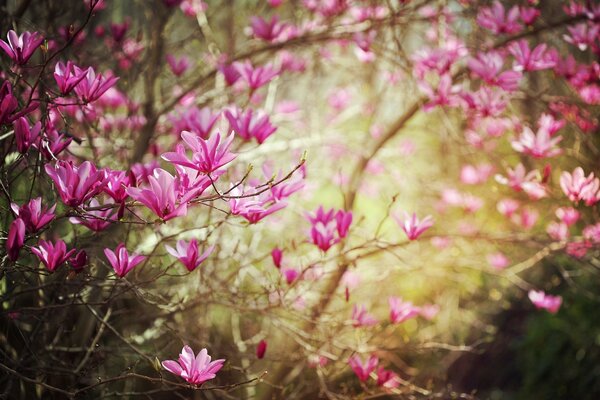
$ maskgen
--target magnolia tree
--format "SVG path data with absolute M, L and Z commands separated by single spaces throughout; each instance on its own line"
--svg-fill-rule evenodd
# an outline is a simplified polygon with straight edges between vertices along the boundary
M 180 0 L 132 1 L 30 2 L 3 2 L 0 87 L 1 204 L 2 210 L 0 377 L 2 396 L 13 399 L 50 398 L 281 398 L 476 397 L 452 386 L 446 375 L 461 352 L 476 351 L 496 331 L 489 316 L 515 302 L 530 313 L 560 313 L 570 305 L 557 295 L 559 285 L 577 292 L 582 281 L 597 280 L 599 231 L 595 206 L 600 199 L 600 180 L 595 177 L 600 89 L 600 7 L 590 1 L 551 2 L 523 1 L 314 0 L 222 1 Z M 559 258 L 569 260 L 549 271 L 542 264 Z

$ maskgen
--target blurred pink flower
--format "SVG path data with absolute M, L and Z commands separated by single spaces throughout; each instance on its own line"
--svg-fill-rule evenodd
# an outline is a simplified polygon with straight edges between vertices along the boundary
M 586 205 L 593 205 L 600 200 L 600 180 L 594 176 L 593 171 L 586 177 L 582 168 L 578 167 L 571 173 L 563 171 L 560 178 L 560 185 L 563 191 L 572 202 L 577 202 L 581 200 L 585 201 Z
M 178 58 L 171 54 L 167 54 L 166 59 L 170 69 L 173 74 L 178 77 L 182 76 L 190 67 L 191 63 L 189 58 L 185 56 Z
M 403 219 L 395 215 L 394 216 L 397 222 L 402 228 L 406 234 L 409 240 L 416 240 L 418 237 L 432 226 L 433 226 L 433 218 L 429 215 L 421 220 L 419 220 L 415 212 L 411 215 L 405 212 L 404 211 L 404 217 Z
M 193 152 L 193 156 L 191 160 L 187 157 L 183 151 L 172 152 L 168 152 L 162 155 L 163 159 L 177 165 L 180 165 L 194 169 L 205 174 L 209 174 L 215 172 L 228 163 L 235 159 L 236 155 L 230 152 L 229 149 L 234 137 L 233 133 L 222 140 L 220 133 L 214 133 L 207 141 L 190 132 L 182 131 L 181 136 L 185 143 Z
M 526 39 L 522 39 L 512 43 L 508 46 L 508 51 L 514 56 L 515 60 L 513 67 L 514 71 L 534 71 L 552 68 L 557 64 L 553 56 L 554 51 L 548 50 L 547 52 L 547 45 L 543 43 L 537 46 L 532 51 Z
M 485 7 L 481 8 L 477 16 L 477 23 L 482 27 L 496 34 L 513 34 L 521 31 L 522 27 L 518 21 L 519 15 L 519 7 L 514 5 L 507 13 L 501 1 L 495 0 L 491 7 Z
M 351 319 L 353 327 L 367 327 L 377 325 L 378 321 L 374 316 L 368 313 L 366 306 L 354 304 L 353 306 Z
M 359 379 L 359 380 L 363 382 L 367 381 L 370 375 L 376 368 L 378 364 L 379 360 L 375 355 L 371 355 L 364 363 L 361 358 L 358 354 L 356 354 L 349 358 L 348 362 L 350 366 Z
M 558 311 L 562 303 L 562 297 L 556 296 L 548 295 L 541 291 L 530 290 L 528 293 L 528 296 L 532 303 L 539 309 L 545 309 L 554 314 Z
M 502 270 L 506 268 L 510 263 L 510 260 L 503 253 L 499 252 L 495 252 L 487 255 L 487 260 L 490 265 L 491 266 L 495 269 L 498 270 Z
M 244 140 L 248 141 L 254 138 L 260 144 L 261 144 L 278 129 L 272 125 L 268 115 L 262 111 L 255 111 L 251 109 L 247 109 L 244 113 L 240 108 L 230 108 L 225 111 L 224 115 L 230 123 L 230 130 L 232 130 Z
M 561 207 L 556 210 L 555 215 L 564 223 L 569 226 L 573 225 L 578 221 L 580 217 L 580 213 L 575 208 L 571 207 Z
M 419 307 L 414 306 L 412 302 L 404 302 L 401 298 L 392 296 L 388 298 L 388 302 L 390 307 L 390 321 L 393 323 L 401 323 L 409 319 L 415 318 L 419 315 L 421 311 Z
M 256 355 L 258 359 L 263 359 L 265 355 L 267 348 L 267 340 L 266 342 L 263 338 L 258 344 L 256 350 Z

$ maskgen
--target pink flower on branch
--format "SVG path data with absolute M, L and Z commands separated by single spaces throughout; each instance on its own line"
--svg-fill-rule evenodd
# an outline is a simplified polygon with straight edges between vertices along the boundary
M 186 345 L 183 348 L 179 357 L 178 361 L 168 360 L 162 362 L 162 366 L 168 371 L 185 379 L 189 384 L 200 385 L 207 381 L 215 378 L 218 371 L 223 367 L 224 359 L 219 359 L 211 362 L 211 356 L 209 356 L 206 349 L 202 349 L 196 356 L 190 347 Z
M 41 128 L 41 121 L 36 122 L 31 128 L 25 117 L 19 117 L 13 124 L 15 138 L 17 146 L 17 150 L 22 154 L 26 153 L 32 145 L 39 142 L 39 135 Z
M 130 187 L 126 189 L 127 194 L 147 207 L 164 221 L 180 216 L 186 215 L 188 202 L 198 194 L 198 189 L 193 189 L 187 192 L 183 195 L 179 195 L 179 191 L 180 181 L 168 172 L 160 168 L 156 168 L 152 175 L 148 176 L 149 185 L 141 188 L 134 187 Z
M 58 87 L 60 91 L 63 95 L 68 95 L 86 76 L 88 70 L 82 70 L 76 67 L 77 66 L 70 61 L 67 61 L 67 63 L 59 62 L 55 65 L 54 77 Z
M 352 211 L 346 212 L 342 210 L 335 211 L 334 209 L 330 209 L 326 213 L 321 205 L 314 214 L 307 215 L 308 220 L 311 222 L 312 226 L 310 233 L 311 238 L 313 243 L 323 251 L 326 251 L 343 238 L 347 236 L 352 219 Z
M 571 173 L 563 171 L 560 178 L 560 185 L 563 191 L 572 202 L 578 202 L 582 200 L 589 206 L 594 204 L 600 200 L 600 179 L 596 178 L 593 172 L 586 177 L 582 167 L 578 167 Z
M 25 32 L 19 35 L 13 30 L 9 30 L 7 37 L 7 42 L 0 40 L 0 48 L 18 65 L 25 65 L 39 46 L 40 46 L 44 39 L 36 32 L 31 33 L 29 32 Z
M 248 141 L 254 138 L 260 145 L 277 130 L 277 127 L 273 126 L 270 121 L 269 116 L 265 113 L 261 111 L 255 111 L 251 109 L 247 109 L 244 113 L 240 108 L 232 108 L 225 111 L 224 114 L 230 125 L 230 129 L 240 136 L 243 140 Z
M 75 92 L 84 103 L 89 103 L 98 99 L 109 89 L 115 85 L 119 78 L 109 75 L 105 77 L 101 73 L 96 74 L 93 68 L 89 67 L 86 71 L 76 66 L 73 66 L 74 70 L 74 74 L 78 75 L 83 73 L 84 77 L 74 88 Z
M 432 226 L 433 226 L 433 218 L 429 215 L 421 220 L 420 221 L 415 212 L 411 216 L 408 213 L 404 212 L 404 218 L 402 219 L 397 216 L 393 216 L 406 234 L 409 240 L 416 240 L 418 237 Z
M 349 358 L 348 362 L 350 366 L 361 382 L 366 382 L 371 374 L 376 368 L 378 364 L 379 360 L 375 355 L 372 355 L 364 362 L 358 354 L 356 354 Z
M 251 91 L 253 91 L 265 85 L 275 78 L 281 72 L 271 64 L 267 64 L 259 67 L 254 67 L 250 61 L 246 61 L 244 62 L 236 62 L 233 64 L 236 69 Z
M 494 1 L 491 7 L 485 7 L 481 9 L 477 17 L 477 23 L 482 27 L 496 34 L 513 34 L 521 31 L 522 27 L 518 21 L 520 15 L 518 6 L 513 6 L 507 13 L 503 5 L 500 1 Z
M 55 218 L 54 212 L 56 204 L 49 208 L 45 206 L 42 207 L 42 197 L 38 197 L 31 200 L 26 204 L 19 206 L 15 203 L 11 203 L 11 208 L 15 215 L 21 219 L 22 219 L 28 232 L 35 233 L 44 227 Z
M 68 161 L 58 160 L 54 166 L 46 163 L 45 168 L 46 172 L 54 182 L 57 190 L 63 202 L 67 205 L 73 207 L 77 207 L 100 192 L 105 184 L 105 180 L 106 174 L 104 170 L 98 170 L 91 162 L 87 161 L 83 162 L 80 166 L 75 166 L 72 162 Z
M 67 251 L 65 242 L 61 240 L 56 241 L 54 245 L 51 241 L 40 240 L 38 247 L 32 247 L 31 250 L 46 267 L 49 271 L 54 272 L 56 268 L 68 260 L 71 255 L 75 252 L 75 249 Z
M 162 158 L 174 164 L 183 166 L 195 169 L 205 174 L 209 174 L 214 172 L 235 159 L 236 155 L 228 151 L 234 138 L 233 133 L 223 140 L 219 133 L 213 134 L 207 141 L 190 132 L 184 131 L 180 134 L 188 148 L 192 150 L 192 159 L 189 159 L 182 151 L 163 153 Z
M 20 250 L 23 246 L 25 241 L 25 222 L 20 218 L 16 218 L 11 224 L 9 229 L 7 238 L 6 243 L 6 253 L 10 261 L 15 261 L 18 259 Z
M 129 254 L 123 243 L 120 243 L 114 251 L 107 248 L 103 250 L 106 257 L 110 263 L 113 269 L 118 277 L 122 278 L 136 266 L 146 259 L 146 257 L 141 255 L 135 254 Z
M 548 295 L 542 291 L 529 290 L 528 296 L 532 303 L 539 309 L 544 309 L 554 314 L 558 311 L 562 303 L 562 297 L 556 296 Z
M 555 50 L 547 50 L 547 44 L 540 44 L 531 50 L 526 40 L 524 39 L 511 43 L 508 47 L 508 51 L 514 56 L 515 60 L 513 68 L 516 71 L 534 71 L 552 68 L 556 65 Z
M 414 306 L 412 302 L 403 301 L 401 298 L 397 297 L 391 296 L 388 301 L 390 308 L 390 321 L 393 323 L 401 323 L 409 319 L 415 318 L 420 315 L 421 311 L 419 307 Z
M 360 306 L 356 304 L 353 306 L 351 319 L 353 327 L 367 327 L 377 325 L 378 321 L 374 316 L 368 313 L 366 306 L 360 304 Z
M 198 241 L 193 238 L 190 242 L 186 242 L 183 240 L 179 240 L 176 245 L 176 248 L 166 245 L 165 247 L 168 253 L 177 258 L 186 268 L 190 272 L 196 269 L 203 261 L 207 259 L 214 249 L 214 246 L 209 246 L 204 252 L 200 254 L 198 246 Z

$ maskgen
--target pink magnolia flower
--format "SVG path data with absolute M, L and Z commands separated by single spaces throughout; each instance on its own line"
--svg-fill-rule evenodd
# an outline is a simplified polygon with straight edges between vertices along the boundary
M 65 64 L 60 61 L 55 65 L 54 76 L 55 80 L 59 89 L 63 95 L 68 95 L 86 76 L 88 70 L 83 70 L 76 68 L 76 65 L 69 61 Z
M 536 134 L 528 127 L 523 127 L 522 131 L 516 140 L 511 140 L 511 145 L 515 151 L 533 156 L 535 158 L 544 158 L 553 157 L 562 153 L 561 149 L 555 146 L 562 140 L 561 136 L 552 137 L 547 129 L 539 129 Z
M 460 179 L 462 183 L 471 185 L 475 185 L 485 183 L 491 175 L 493 171 L 493 165 L 485 163 L 476 166 L 470 165 L 465 165 L 461 168 Z
M 170 121 L 172 122 L 176 132 L 187 131 L 194 133 L 203 139 L 207 139 L 210 135 L 211 131 L 220 117 L 220 112 L 215 112 L 209 108 L 205 107 L 201 108 L 195 107 L 191 107 L 179 115 L 173 115 L 169 116 Z
M 196 356 L 190 347 L 186 345 L 183 348 L 179 357 L 178 361 L 170 360 L 163 361 L 162 366 L 168 371 L 185 379 L 189 384 L 200 385 L 207 381 L 215 378 L 218 371 L 223 367 L 224 359 L 220 359 L 212 361 L 204 347 Z
M 523 208 L 520 215 L 513 214 L 512 219 L 514 223 L 518 224 L 525 229 L 531 229 L 535 224 L 539 218 L 539 214 L 536 210 L 528 208 Z
M 41 128 L 41 121 L 36 122 L 31 128 L 25 117 L 21 117 L 13 122 L 14 133 L 17 147 L 17 149 L 21 154 L 25 154 L 33 144 L 39 142 L 39 135 Z
M 156 168 L 152 175 L 148 176 L 149 186 L 140 188 L 136 187 L 129 187 L 125 190 L 129 196 L 145 205 L 159 217 L 164 221 L 180 216 L 186 215 L 188 202 L 197 194 L 197 190 L 192 190 L 188 192 L 183 196 L 178 196 L 178 192 L 179 180 L 166 171 L 160 168 Z
M 271 253 L 272 261 L 276 268 L 281 268 L 282 262 L 283 252 L 280 248 L 276 247 L 271 251 Z
M 26 31 L 19 36 L 14 30 L 9 30 L 7 37 L 7 42 L 0 40 L 0 47 L 17 65 L 25 65 L 39 46 L 40 46 L 44 39 L 36 32 L 31 33 Z
M 367 381 L 370 375 L 376 368 L 378 364 L 379 360 L 375 355 L 371 355 L 364 363 L 361 358 L 358 354 L 356 354 L 349 358 L 348 362 L 350 366 L 359 379 L 359 380 L 363 382 Z
M 522 27 L 518 21 L 519 15 L 519 10 L 518 6 L 513 6 L 507 13 L 501 2 L 496 0 L 491 7 L 485 7 L 480 10 L 477 17 L 477 23 L 482 27 L 496 34 L 513 34 L 521 31 Z
M 572 207 L 561 207 L 556 210 L 555 215 L 564 223 L 568 226 L 575 224 L 579 220 L 580 216 L 579 211 Z
M 264 192 L 258 195 L 249 194 L 245 193 L 245 188 L 240 185 L 232 189 L 229 194 L 230 198 L 229 203 L 232 215 L 239 215 L 246 219 L 249 223 L 253 224 L 257 223 L 268 216 L 286 207 L 288 203 L 284 202 L 274 202 L 268 192 Z
M 460 103 L 460 95 L 461 89 L 460 85 L 453 85 L 452 78 L 449 74 L 445 74 L 440 77 L 437 88 L 433 89 L 429 84 L 423 81 L 418 81 L 418 88 L 430 99 L 424 106 L 424 110 L 428 112 L 437 106 L 457 107 Z
M 31 250 L 46 267 L 49 271 L 54 272 L 56 268 L 69 259 L 69 257 L 75 252 L 75 248 L 67 251 L 65 241 L 59 240 L 54 244 L 49 241 L 40 240 L 38 247 L 31 247 Z
M 110 263 L 113 269 L 118 277 L 122 278 L 136 266 L 146 259 L 146 257 L 141 255 L 135 254 L 129 254 L 123 243 L 120 243 L 114 251 L 105 247 L 104 252 L 106 257 Z
M 166 57 L 167 62 L 171 71 L 175 76 L 179 77 L 183 75 L 187 71 L 191 65 L 190 59 L 184 55 L 178 59 L 173 54 L 168 54 Z
M 119 203 L 123 203 L 128 196 L 126 189 L 131 186 L 132 180 L 132 175 L 124 171 L 105 169 L 106 175 L 105 181 L 105 185 L 103 188 L 103 192 L 110 196 L 115 202 Z
M 534 7 L 527 7 L 521 6 L 519 9 L 521 19 L 525 25 L 533 25 L 533 24 L 541 14 L 540 10 Z
M 44 165 L 46 172 L 54 182 L 62 201 L 67 205 L 73 207 L 77 207 L 100 192 L 104 185 L 105 174 L 105 170 L 97 170 L 95 166 L 89 161 L 85 161 L 79 166 L 75 166 L 72 162 L 68 161 L 58 160 L 54 167 L 49 164 Z
M 408 213 L 404 212 L 404 219 L 399 218 L 398 216 L 393 216 L 402 228 L 406 234 L 409 240 L 416 240 L 418 237 L 432 226 L 433 226 L 433 218 L 429 215 L 421 220 L 417 219 L 416 213 L 413 213 L 411 217 Z
M 428 320 L 431 320 L 436 317 L 440 310 L 440 309 L 439 305 L 435 304 L 426 304 L 421 307 L 419 312 L 420 316 Z
M 400 378 L 397 374 L 390 370 L 387 370 L 381 367 L 377 371 L 377 385 L 389 389 L 397 388 L 401 384 Z
M 571 201 L 576 202 L 583 200 L 587 206 L 592 205 L 600 200 L 600 180 L 594 176 L 593 172 L 586 177 L 582 168 L 578 167 L 571 173 L 563 171 L 560 178 L 560 185 L 563 191 Z
M 468 66 L 471 71 L 489 85 L 497 86 L 507 91 L 513 91 L 517 89 L 523 74 L 517 71 L 512 71 L 512 70 L 501 72 L 504 64 L 504 58 L 500 53 L 491 51 L 493 52 L 479 53 L 477 58 L 473 58 L 468 61 Z
M 268 83 L 276 77 L 281 72 L 270 63 L 260 67 L 254 67 L 249 60 L 244 62 L 236 62 L 233 64 L 236 69 L 251 91 L 253 91 Z
M 68 259 L 68 262 L 71 266 L 76 272 L 80 272 L 87 263 L 88 261 L 87 254 L 85 250 L 80 250 L 78 253 L 72 256 Z
M 546 231 L 551 238 L 556 241 L 566 241 L 569 237 L 569 226 L 563 222 L 551 221 L 547 226 Z
M 497 209 L 500 213 L 506 217 L 510 217 L 517 211 L 520 206 L 520 203 L 516 200 L 508 198 L 500 200 L 497 204 Z
M 7 80 L 5 80 L 0 87 L 0 124 L 11 123 L 21 117 L 36 109 L 40 103 L 32 101 L 28 107 L 18 110 L 19 106 L 18 99 L 14 96 L 11 83 Z
M 528 296 L 532 303 L 539 309 L 545 309 L 554 314 L 558 311 L 562 303 L 562 297 L 556 296 L 548 295 L 541 291 L 530 290 L 528 293 Z
M 217 68 L 221 73 L 225 79 L 226 84 L 230 86 L 234 85 L 238 81 L 241 76 L 240 72 L 238 70 L 237 66 L 233 64 L 220 63 Z
M 291 284 L 298 279 L 300 275 L 299 271 L 293 268 L 285 268 L 281 270 L 281 272 L 285 279 L 288 284 Z
M 579 50 L 584 51 L 590 46 L 593 46 L 600 32 L 600 25 L 594 25 L 585 23 L 581 23 L 574 26 L 568 26 L 567 29 L 569 31 L 569 35 L 564 35 L 565 41 L 577 47 Z
M 498 270 L 502 270 L 507 267 L 510 263 L 510 261 L 503 253 L 499 252 L 495 252 L 495 253 L 488 254 L 487 259 L 488 263 L 495 269 Z
M 114 203 L 113 199 L 108 199 L 102 207 L 97 199 L 93 198 L 90 202 L 88 206 L 83 209 L 84 214 L 80 217 L 73 217 L 69 218 L 69 221 L 74 224 L 80 224 L 95 232 L 100 232 L 117 220 L 112 218 L 117 210 L 113 207 Z
M 555 57 L 553 57 L 553 51 L 547 51 L 547 44 L 540 44 L 531 50 L 526 40 L 524 39 L 511 43 L 508 47 L 508 51 L 514 56 L 515 60 L 513 68 L 516 71 L 534 71 L 552 68 L 556 65 Z
M 271 123 L 268 115 L 262 111 L 255 111 L 251 109 L 247 109 L 244 113 L 240 108 L 232 108 L 225 111 L 224 114 L 230 125 L 230 129 L 240 136 L 243 139 L 247 141 L 251 140 L 252 138 L 256 139 L 259 144 L 261 144 L 278 129 L 274 126 Z
M 366 306 L 362 305 L 355 305 L 353 306 L 351 319 L 353 327 L 367 327 L 377 325 L 378 321 L 374 316 L 368 313 Z
M 168 253 L 177 258 L 186 268 L 190 272 L 196 269 L 203 261 L 207 259 L 214 249 L 214 246 L 209 246 L 201 255 L 199 252 L 197 239 L 193 239 L 188 243 L 183 240 L 179 240 L 176 245 L 176 249 L 167 245 L 165 247 Z
M 600 243 L 600 223 L 598 223 L 593 225 L 589 225 L 584 228 L 582 232 L 584 239 L 591 241 L 591 242 L 596 244 Z
M 414 306 L 412 302 L 404 302 L 401 298 L 392 296 L 388 298 L 388 302 L 390 307 L 390 319 L 392 323 L 401 323 L 409 319 L 415 318 L 419 315 L 421 311 L 419 307 Z
M 16 218 L 11 224 L 9 229 L 7 238 L 6 243 L 6 252 L 9 260 L 14 261 L 18 259 L 20 250 L 23 246 L 25 241 L 25 222 L 20 218 Z
M 258 344 L 256 350 L 256 355 L 258 359 L 263 359 L 265 355 L 267 348 L 267 343 L 263 338 Z
M 47 160 L 53 160 L 57 158 L 57 156 L 69 146 L 73 140 L 73 138 L 61 133 L 48 121 L 47 121 L 44 134 L 41 139 L 41 141 L 33 143 L 33 146 L 37 148 Z
M 325 212 L 321 205 L 314 214 L 307 215 L 308 220 L 311 222 L 312 226 L 310 233 L 311 238 L 313 243 L 322 250 L 326 251 L 343 238 L 347 236 L 350 225 L 352 221 L 352 213 L 341 210 L 335 211 L 333 208 Z
M 209 174 L 216 171 L 233 160 L 237 156 L 229 151 L 234 136 L 232 132 L 223 142 L 220 133 L 213 134 L 207 141 L 190 132 L 184 131 L 181 136 L 185 143 L 192 151 L 193 155 L 191 161 L 182 151 L 174 152 L 169 152 L 162 155 L 163 159 L 177 165 L 180 165 L 194 169 L 205 174 Z
M 31 200 L 26 204 L 19 206 L 15 203 L 11 203 L 11 208 L 15 215 L 20 219 L 22 219 L 28 232 L 33 233 L 37 232 L 53 220 L 55 216 L 54 211 L 57 205 L 47 208 L 46 206 L 42 207 L 42 198 L 38 197 Z
M 106 77 L 101 74 L 96 74 L 93 68 L 89 67 L 86 72 L 77 66 L 73 66 L 76 75 L 83 73 L 85 74 L 84 78 L 74 87 L 75 92 L 84 103 L 89 103 L 94 101 L 101 97 L 107 90 L 115 85 L 119 78 L 111 75 L 106 76 Z
M 523 191 L 529 195 L 529 197 L 535 200 L 543 198 L 547 195 L 547 188 L 543 183 L 539 171 L 535 170 L 528 172 L 522 164 L 518 164 L 514 169 L 510 168 L 507 169 L 507 177 L 496 175 L 495 180 L 502 184 L 507 185 L 516 191 Z
M 280 23 L 278 16 L 273 15 L 270 20 L 265 20 L 264 18 L 257 16 L 252 16 L 250 19 L 250 28 L 254 37 L 270 42 L 277 41 L 285 31 L 287 28 L 286 24 Z

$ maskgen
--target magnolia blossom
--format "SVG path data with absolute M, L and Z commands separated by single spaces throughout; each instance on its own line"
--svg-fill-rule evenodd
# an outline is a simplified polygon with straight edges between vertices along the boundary
M 405 302 L 400 297 L 389 297 L 388 301 L 390 308 L 390 319 L 392 323 L 401 323 L 409 319 L 415 318 L 419 315 L 421 311 L 419 307 L 414 306 L 412 302 Z
M 230 125 L 230 130 L 233 131 L 243 139 L 247 141 L 254 138 L 260 145 L 277 130 L 277 127 L 273 126 L 270 121 L 269 116 L 265 113 L 261 111 L 255 111 L 248 108 L 244 113 L 238 108 L 232 108 L 225 111 L 224 114 Z
M 276 268 L 281 268 L 283 255 L 283 251 L 279 248 L 275 246 L 271 252 L 272 261 Z
M 178 188 L 180 184 L 179 180 L 163 169 L 157 168 L 152 175 L 148 176 L 149 186 L 140 188 L 134 187 L 130 187 L 126 189 L 127 194 L 147 207 L 155 213 L 161 220 L 167 221 L 173 218 L 187 214 L 187 207 L 189 200 L 196 196 L 198 190 L 191 190 L 182 196 L 178 196 Z
M 31 250 L 46 267 L 49 271 L 54 272 L 56 268 L 68 260 L 71 255 L 75 252 L 75 248 L 67 251 L 65 242 L 61 240 L 57 240 L 54 244 L 50 241 L 40 240 L 38 247 L 32 247 Z
M 400 385 L 401 381 L 399 376 L 395 373 L 380 366 L 377 371 L 377 385 L 382 387 L 386 389 L 391 389 L 396 388 Z
M 182 76 L 189 68 L 192 65 L 188 57 L 184 56 L 177 58 L 173 54 L 168 54 L 166 57 L 167 62 L 173 74 L 178 77 Z
M 558 218 L 564 223 L 569 226 L 573 225 L 578 221 L 580 217 L 580 213 L 575 208 L 571 207 L 561 207 L 556 210 L 555 214 L 557 218 Z
M 15 261 L 18 259 L 20 250 L 23 246 L 25 241 L 25 224 L 21 218 L 17 218 L 11 223 L 8 234 L 6 242 L 6 253 L 10 261 Z
M 23 221 L 28 232 L 35 233 L 44 227 L 55 218 L 54 212 L 56 204 L 49 208 L 45 206 L 42 206 L 42 197 L 38 197 L 31 200 L 26 204 L 19 206 L 15 203 L 11 203 L 11 208 L 15 215 Z
M 586 177 L 582 167 L 578 167 L 571 173 L 566 171 L 562 172 L 560 179 L 560 185 L 563 191 L 571 201 L 576 202 L 583 200 L 588 205 L 593 205 L 600 200 L 600 179 L 596 178 L 592 172 Z
M 409 240 L 416 240 L 418 237 L 432 226 L 433 226 L 433 218 L 428 215 L 420 221 L 414 212 L 412 216 L 405 212 L 404 213 L 404 220 L 394 215 L 394 217 L 398 223 L 402 228 L 406 234 Z
M 263 338 L 258 344 L 256 350 L 256 355 L 258 359 L 260 359 L 264 358 L 267 348 L 267 340 L 266 342 Z
M 270 64 L 255 68 L 249 60 L 244 62 L 238 62 L 234 63 L 234 66 L 250 90 L 253 91 L 265 85 L 275 78 L 281 72 Z
M 49 164 L 45 165 L 46 172 L 54 182 L 57 190 L 63 202 L 72 207 L 77 207 L 98 193 L 104 185 L 105 174 L 105 170 L 98 170 L 91 162 L 87 161 L 83 162 L 80 166 L 75 166 L 72 162 L 60 160 L 53 166 Z
M 539 309 L 545 309 L 554 314 L 558 311 L 562 303 L 562 297 L 556 296 L 548 295 L 542 291 L 529 290 L 528 296 L 532 303 Z
M 60 61 L 55 65 L 54 76 L 55 80 L 60 91 L 63 95 L 67 95 L 86 77 L 87 71 L 76 67 L 76 65 L 69 61 L 65 64 Z
M 26 64 L 38 47 L 40 46 L 44 39 L 36 32 L 31 33 L 29 32 L 25 32 L 19 35 L 13 30 L 9 30 L 7 37 L 7 42 L 0 40 L 0 47 L 16 64 L 21 65 Z
M 521 31 L 522 27 L 518 21 L 519 15 L 519 6 L 513 6 L 507 13 L 503 5 L 500 1 L 496 0 L 491 7 L 486 7 L 482 8 L 477 16 L 477 22 L 480 26 L 485 28 L 496 34 L 513 34 Z
M 190 132 L 185 131 L 181 133 L 181 137 L 185 143 L 192 151 L 193 155 L 191 160 L 187 157 L 180 147 L 177 152 L 169 152 L 162 155 L 162 158 L 174 164 L 196 169 L 200 172 L 207 174 L 213 173 L 235 159 L 236 155 L 228 151 L 234 138 L 233 132 L 223 141 L 219 133 L 213 134 L 207 141 Z
M 535 158 L 542 158 L 553 157 L 562 153 L 561 149 L 555 146 L 562 140 L 561 136 L 552 137 L 549 131 L 545 129 L 539 129 L 536 134 L 529 127 L 524 127 L 523 130 L 517 139 L 511 142 L 513 149 L 519 152 L 533 156 Z
M 188 243 L 183 240 L 179 240 L 176 245 L 176 249 L 167 245 L 165 247 L 168 253 L 177 258 L 190 272 L 197 268 L 212 252 L 215 246 L 209 246 L 201 255 L 199 252 L 197 239 L 193 239 Z
M 547 45 L 542 43 L 531 50 L 526 40 L 524 39 L 511 43 L 508 47 L 508 51 L 514 56 L 515 60 L 513 68 L 516 71 L 534 71 L 552 68 L 556 65 L 553 55 L 554 51 L 547 51 Z
M 356 354 L 349 358 L 348 363 L 359 379 L 360 381 L 364 382 L 368 380 L 369 376 L 376 368 L 378 364 L 379 360 L 375 355 L 372 355 L 364 362 L 358 354 Z
M 113 206 L 115 202 L 111 199 L 109 199 L 101 206 L 98 200 L 94 198 L 90 202 L 86 210 L 84 208 L 84 214 L 80 217 L 72 217 L 68 220 L 74 224 L 80 224 L 95 232 L 102 231 L 112 223 L 116 221 L 113 217 L 116 210 Z
M 129 254 L 123 243 L 120 243 L 114 251 L 107 248 L 104 249 L 104 253 L 118 277 L 122 278 L 137 265 L 146 259 L 146 257 L 141 255 L 133 254 Z
M 75 92 L 83 102 L 87 103 L 92 102 L 98 99 L 110 88 L 116 84 L 119 79 L 120 78 L 109 75 L 105 77 L 101 73 L 96 74 L 93 68 L 89 67 L 86 72 L 77 66 L 73 66 L 74 70 L 74 74 L 78 75 L 83 73 L 84 77 L 74 88 Z
M 366 327 L 375 325 L 379 322 L 375 317 L 368 313 L 366 306 L 362 305 L 353 305 L 351 320 L 354 327 Z
M 40 131 L 42 126 L 40 121 L 36 122 L 31 128 L 29 124 L 25 117 L 21 117 L 13 122 L 14 133 L 17 146 L 17 150 L 22 154 L 25 154 L 33 144 L 39 142 L 39 137 Z
M 346 212 L 342 210 L 336 211 L 332 209 L 325 211 L 321 205 L 315 213 L 307 215 L 308 220 L 311 222 L 312 226 L 310 231 L 310 235 L 313 243 L 322 250 L 326 251 L 332 246 L 348 235 L 349 229 L 352 222 L 352 211 Z
M 196 356 L 190 347 L 186 345 L 182 350 L 178 360 L 167 360 L 162 362 L 163 368 L 172 373 L 181 377 L 191 384 L 200 385 L 207 381 L 215 378 L 218 371 L 223 367 L 224 359 L 220 359 L 213 361 L 204 347 Z

